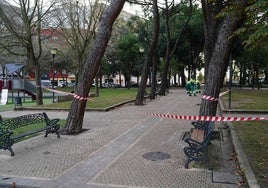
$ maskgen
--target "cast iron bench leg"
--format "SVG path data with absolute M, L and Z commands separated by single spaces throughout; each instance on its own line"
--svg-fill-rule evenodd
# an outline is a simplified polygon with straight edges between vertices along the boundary
M 11 153 L 11 156 L 15 156 L 15 154 L 11 146 L 7 148 Z

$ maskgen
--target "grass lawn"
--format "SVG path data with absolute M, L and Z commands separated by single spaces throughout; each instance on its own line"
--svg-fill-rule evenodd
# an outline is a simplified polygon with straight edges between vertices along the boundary
M 257 180 L 261 186 L 262 187 L 264 187 L 268 185 L 268 122 L 266 121 L 256 121 L 252 122 L 239 122 L 233 123 L 234 127 L 239 139 L 239 141 L 250 163 L 255 175 L 256 175 Z
M 99 97 L 93 97 L 88 100 L 86 108 L 88 109 L 100 108 L 106 108 L 113 105 L 131 100 L 135 99 L 135 98 L 137 94 L 137 88 L 125 89 L 127 88 L 119 88 L 115 89 L 111 88 L 106 88 L 104 89 L 100 89 L 99 92 Z M 69 108 L 71 104 L 71 101 L 67 101 L 69 102 L 63 102 L 51 104 L 47 104 L 43 106 L 45 107 L 66 108 Z M 91 93 L 93 93 L 95 92 L 93 89 Z
M 135 99 L 137 92 L 137 88 L 129 88 L 131 89 L 123 88 L 119 88 L 115 89 L 111 88 L 105 88 L 103 89 L 99 89 L 99 97 L 93 97 L 87 101 L 87 109 L 92 108 L 106 108 L 113 105 L 127 101 Z M 54 108 L 60 108 L 69 109 L 71 104 L 71 101 L 66 102 L 52 103 L 52 98 L 43 98 L 43 101 L 44 105 L 38 107 L 42 107 L 47 108 L 45 107 Z M 26 98 L 25 102 L 22 98 L 22 106 L 25 107 L 37 107 L 36 102 L 31 100 L 30 98 Z M 7 105 L 3 105 L 0 107 L 0 111 L 12 110 L 15 106 L 11 101 L 10 97 Z M 60 91 L 71 92 L 72 88 L 59 88 Z M 94 88 L 91 92 L 91 93 L 95 93 L 95 92 Z M 48 92 L 44 90 L 44 93 Z
M 251 90 L 246 89 L 242 90 L 236 89 L 238 90 L 232 90 L 231 93 L 231 99 L 232 109 L 236 109 L 257 110 L 268 110 L 268 90 Z M 225 94 L 225 95 L 221 97 L 225 104 L 226 107 L 228 103 L 228 94 Z
M 268 186 L 268 125 L 268 121 L 250 121 L 246 122 L 233 122 L 234 127 L 244 151 L 250 163 L 258 181 L 262 188 Z M 232 93 L 232 107 L 236 109 L 268 110 L 268 90 L 233 90 Z M 221 98 L 226 105 L 228 102 L 228 94 Z

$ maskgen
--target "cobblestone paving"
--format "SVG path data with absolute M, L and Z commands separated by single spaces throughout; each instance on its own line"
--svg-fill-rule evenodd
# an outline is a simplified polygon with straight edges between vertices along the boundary
M 71 136 L 61 135 L 61 139 L 57 139 L 55 134 L 51 134 L 46 138 L 41 135 L 33 139 L 14 144 L 13 148 L 15 152 L 15 157 L 9 157 L 10 153 L 7 149 L 6 151 L 0 150 L 0 173 L 8 176 L 12 175 L 21 176 L 41 178 L 52 179 L 58 176 L 62 173 L 81 161 L 86 160 L 94 152 L 122 134 L 133 126 L 133 124 L 125 122 L 121 120 L 116 121 L 115 119 L 112 121 L 108 120 L 94 122 L 93 126 L 86 125 L 85 128 L 89 128 L 89 130 L 78 136 Z
M 111 165 L 105 169 L 88 183 L 128 186 L 139 187 L 150 187 L 154 188 L 159 187 L 200 187 L 200 183 L 204 187 L 221 187 L 218 185 L 213 185 L 209 180 L 211 177 L 211 172 L 206 170 L 185 170 L 184 165 L 186 158 L 183 152 L 184 142 L 179 141 L 183 131 L 179 130 L 178 126 L 167 121 L 164 120 L 151 129 L 127 151 L 121 156 L 111 163 Z M 156 151 L 157 152 L 159 151 L 167 153 L 172 157 L 164 160 L 152 161 L 147 159 L 142 156 L 146 153 Z
M 166 113 L 184 115 L 197 115 L 199 109 L 200 97 L 189 97 L 181 90 L 177 90 L 162 98 L 161 97 L 152 102 L 148 103 L 144 106 L 127 105 L 108 112 L 86 112 L 83 127 L 89 130 L 79 135 L 73 136 L 61 135 L 61 139 L 57 139 L 56 135 L 50 134 L 47 139 L 41 135 L 32 139 L 15 144 L 13 148 L 15 152 L 15 157 L 10 157 L 9 151 L 0 150 L 0 179 L 11 178 L 5 182 L 11 182 L 16 181 L 18 185 L 33 186 L 48 188 L 73 188 L 90 188 L 133 187 L 164 188 L 168 187 L 173 188 L 187 187 L 191 188 L 200 187 L 208 188 L 221 187 L 220 184 L 212 184 L 212 172 L 193 168 L 189 169 L 184 169 L 186 158 L 183 152 L 183 148 L 185 144 L 181 139 L 186 130 L 188 132 L 191 126 L 189 121 L 180 121 L 173 119 L 162 119 L 158 117 L 149 116 L 140 112 Z M 150 152 L 164 152 L 171 156 L 167 159 L 154 161 L 144 158 L 144 154 Z M 52 118 L 67 118 L 67 112 L 58 112 L 48 111 L 48 116 Z M 22 115 L 28 113 L 34 113 L 36 112 L 21 112 L 15 113 L 6 112 L 0 113 L 4 117 L 9 117 Z

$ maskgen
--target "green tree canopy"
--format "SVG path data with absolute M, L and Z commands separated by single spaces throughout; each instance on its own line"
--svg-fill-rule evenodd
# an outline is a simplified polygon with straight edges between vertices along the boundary
M 245 10 L 246 12 L 246 16 L 244 25 L 236 31 L 236 34 L 242 34 L 244 40 L 243 43 L 247 48 L 252 49 L 260 47 L 267 45 L 268 37 L 268 1 L 266 0 L 250 0 L 249 2 L 249 6 L 247 6 Z
M 136 35 L 132 33 L 129 32 L 124 35 L 123 34 L 117 42 L 117 51 L 116 55 L 119 61 L 122 68 L 123 73 L 125 76 L 128 87 L 129 85 L 130 77 L 132 73 L 134 66 L 137 66 L 139 61 L 138 61 L 140 56 L 139 47 L 140 49 L 141 45 Z

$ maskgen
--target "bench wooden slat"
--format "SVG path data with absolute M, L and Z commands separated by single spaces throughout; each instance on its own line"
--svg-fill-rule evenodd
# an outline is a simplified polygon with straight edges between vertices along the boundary
M 190 137 L 191 139 L 201 142 L 203 142 L 204 138 L 204 130 L 194 129 L 193 129 Z

